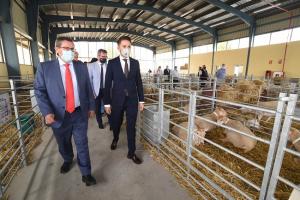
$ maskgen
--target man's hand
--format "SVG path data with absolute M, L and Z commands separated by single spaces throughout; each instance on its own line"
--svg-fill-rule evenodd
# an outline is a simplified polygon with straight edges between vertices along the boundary
M 89 111 L 88 115 L 90 119 L 91 118 L 94 118 L 95 116 L 95 111 Z
M 139 103 L 139 110 L 142 111 L 144 110 L 144 103 Z
M 50 125 L 54 123 L 55 122 L 54 115 L 55 114 L 49 114 L 45 116 L 45 121 L 46 125 Z
M 105 107 L 105 111 L 109 116 L 111 113 L 111 107 Z

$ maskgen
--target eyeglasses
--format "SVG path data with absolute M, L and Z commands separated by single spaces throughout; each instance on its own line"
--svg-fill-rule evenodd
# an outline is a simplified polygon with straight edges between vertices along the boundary
M 64 50 L 70 50 L 74 52 L 75 48 L 65 47 L 59 47 L 62 48 Z

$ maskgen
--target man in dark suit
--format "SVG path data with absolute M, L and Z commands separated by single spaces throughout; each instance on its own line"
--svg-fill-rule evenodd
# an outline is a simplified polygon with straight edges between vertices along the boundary
M 136 147 L 135 140 L 136 132 L 135 128 L 138 110 L 143 111 L 144 107 L 144 98 L 143 87 L 141 78 L 139 62 L 136 60 L 130 57 L 131 39 L 127 36 L 121 36 L 117 42 L 118 44 L 118 49 L 121 55 L 113 59 L 108 62 L 105 81 L 105 91 L 104 100 L 105 110 L 107 114 L 111 114 L 114 138 L 111 145 L 111 149 L 114 150 L 117 148 L 117 144 L 119 137 L 120 129 L 123 119 L 123 115 L 126 111 L 126 124 L 128 147 L 128 159 L 132 159 L 134 163 L 139 164 L 143 162 L 138 158 L 135 153 Z
M 55 46 L 56 54 L 58 59 L 41 63 L 37 70 L 36 76 L 34 84 L 35 94 L 40 111 L 45 118 L 45 123 L 50 126 L 51 126 L 58 145 L 59 151 L 64 160 L 63 164 L 61 167 L 61 173 L 67 173 L 71 168 L 74 156 L 71 139 L 73 135 L 77 150 L 77 160 L 82 176 L 82 181 L 88 186 L 96 184 L 96 180 L 91 174 L 91 166 L 89 153 L 87 133 L 88 123 L 88 118 L 94 116 L 95 103 L 86 65 L 79 61 L 72 61 L 74 57 L 74 44 L 71 38 L 64 37 L 56 39 Z

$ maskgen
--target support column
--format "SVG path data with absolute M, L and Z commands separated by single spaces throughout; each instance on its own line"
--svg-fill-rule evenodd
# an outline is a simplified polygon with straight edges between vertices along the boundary
M 191 62 L 191 58 L 193 46 L 193 40 L 191 36 L 189 43 L 189 56 L 188 60 L 189 58 L 188 63 L 189 63 L 188 68 L 188 74 L 190 74 Z
M 32 40 L 30 45 L 34 71 L 36 71 L 37 67 L 40 63 L 39 58 L 39 54 L 37 36 L 38 17 L 39 16 L 38 5 L 38 0 L 30 0 L 26 5 L 26 10 L 28 29 L 29 35 L 31 36 Z
M 254 24 L 250 26 L 249 33 L 249 43 L 247 55 L 246 67 L 245 72 L 245 78 L 247 78 L 248 74 L 250 59 L 251 54 L 251 50 L 253 45 L 256 29 L 256 24 Z
M 218 37 L 216 34 L 213 38 L 213 46 L 212 59 L 211 74 L 213 78 L 214 76 L 214 63 L 215 53 L 217 49 Z
M 57 37 L 57 33 L 53 31 L 49 34 L 50 42 L 50 50 L 54 53 L 52 55 L 52 59 L 56 59 L 55 46 L 55 41 Z
M 172 47 L 172 68 L 173 70 L 175 66 L 175 62 L 176 50 L 176 44 L 175 40 L 172 44 L 171 49 Z
M 4 53 L 5 57 L 5 61 L 7 66 L 8 75 L 9 77 L 16 76 L 20 76 L 20 67 L 18 57 L 14 27 L 12 17 L 11 15 L 12 11 L 12 5 L 10 0 L 6 0 L 8 1 L 3 1 L 1 2 L 0 11 L 0 28 L 3 46 Z
M 49 59 L 49 22 L 45 19 L 43 19 L 43 23 L 41 27 L 42 31 L 42 43 L 45 48 L 44 53 L 45 62 L 46 61 L 50 60 Z

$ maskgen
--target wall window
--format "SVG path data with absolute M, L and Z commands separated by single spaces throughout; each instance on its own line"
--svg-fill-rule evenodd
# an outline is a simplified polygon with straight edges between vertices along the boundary
M 296 27 L 298 28 L 293 28 L 292 33 L 291 41 L 299 41 L 300 39 L 300 27 Z
M 172 67 L 172 52 L 164 52 L 166 53 L 161 53 L 156 55 L 156 69 L 159 66 L 163 67 L 161 68 L 163 69 L 167 66 L 169 66 L 170 70 Z
M 213 45 L 211 44 L 207 45 L 205 45 L 194 47 L 193 48 L 193 54 L 195 54 L 208 53 L 213 51 Z
M 248 48 L 249 46 L 249 37 L 245 37 L 247 38 L 240 38 L 239 41 L 239 48 Z
M 239 47 L 239 39 L 234 39 L 236 40 L 231 40 L 227 42 L 227 46 L 226 49 L 229 50 L 238 49 Z
M 266 34 L 258 35 L 254 37 L 254 47 L 259 46 L 269 45 L 270 43 L 270 38 L 271 34 L 269 33 Z
M 15 33 L 16 41 L 18 57 L 19 61 L 20 64 L 31 65 L 32 65 L 32 59 L 30 48 L 30 43 L 29 39 L 28 39 L 22 35 L 16 32 Z
M 223 42 L 219 42 L 217 45 L 217 51 L 222 51 L 227 50 L 227 41 Z
M 109 60 L 110 59 L 119 56 L 119 52 L 117 49 L 117 43 L 113 42 L 92 42 L 82 41 L 76 42 L 75 40 L 75 49 L 78 53 L 79 55 L 79 59 L 83 62 L 90 62 L 92 58 L 96 58 L 97 57 L 97 53 L 99 49 L 104 49 L 107 51 Z M 132 46 L 131 51 L 131 57 L 135 58 L 135 59 L 139 60 L 140 64 L 140 68 L 142 73 L 146 72 L 150 69 L 148 68 L 153 68 L 154 63 L 153 58 L 153 51 L 145 48 L 136 46 Z
M 175 52 L 175 57 L 178 58 L 185 58 L 189 57 L 189 48 L 184 49 L 178 50 Z
M 4 62 L 4 53 L 2 43 L 2 39 L 0 34 L 0 62 Z
M 277 44 L 289 42 L 291 37 L 291 32 L 292 30 L 291 29 L 287 30 L 279 31 L 271 33 L 271 37 L 270 44 Z
M 44 54 L 44 50 L 40 45 L 38 49 L 39 51 L 39 58 L 40 62 L 44 62 L 45 61 Z

